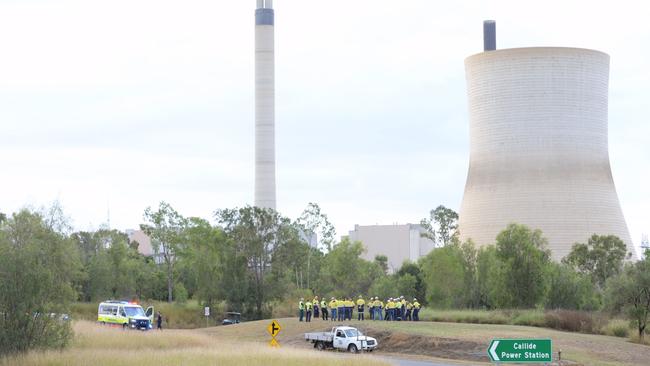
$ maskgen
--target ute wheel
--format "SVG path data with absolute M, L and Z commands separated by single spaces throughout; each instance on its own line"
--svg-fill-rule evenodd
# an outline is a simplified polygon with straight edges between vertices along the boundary
M 325 350 L 325 346 L 324 342 L 320 342 L 320 341 L 316 343 L 316 348 L 320 351 L 321 351 Z
M 348 347 L 348 351 L 351 353 L 358 353 L 358 349 L 356 345 L 354 344 L 350 344 Z

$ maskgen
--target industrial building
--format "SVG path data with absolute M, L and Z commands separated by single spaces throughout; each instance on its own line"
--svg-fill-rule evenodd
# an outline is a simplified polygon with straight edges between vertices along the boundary
M 387 255 L 389 271 L 392 272 L 397 271 L 406 260 L 416 262 L 419 258 L 428 254 L 435 246 L 434 242 L 427 238 L 420 235 L 426 231 L 419 225 L 409 224 L 402 225 L 375 225 L 365 226 L 355 225 L 355 229 L 349 232 L 348 238 L 352 241 L 358 241 L 362 243 L 366 249 L 362 256 L 366 260 L 373 261 L 377 255 Z
M 273 0 L 256 0 L 257 8 L 255 12 L 255 196 L 254 205 L 261 208 L 276 209 L 275 152 L 275 63 L 274 40 L 274 20 Z
M 470 160 L 465 190 L 459 214 L 459 228 L 461 240 L 472 239 L 479 245 L 494 244 L 496 235 L 513 222 L 541 230 L 547 239 L 554 259 L 559 260 L 569 253 L 574 242 L 585 242 L 592 234 L 615 235 L 627 243 L 629 253 L 635 253 L 618 198 L 610 166 L 608 147 L 608 102 L 609 56 L 602 52 L 587 49 L 555 47 L 533 47 L 496 50 L 495 22 L 486 22 L 484 26 L 484 52 L 469 57 L 465 60 L 470 126 Z

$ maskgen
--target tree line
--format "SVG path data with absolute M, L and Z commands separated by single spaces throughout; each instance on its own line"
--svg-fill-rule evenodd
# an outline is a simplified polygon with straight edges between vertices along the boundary
M 422 223 L 426 235 L 436 243 L 436 249 L 416 262 L 407 262 L 390 274 L 386 256 L 379 255 L 372 260 L 363 260 L 364 244 L 346 239 L 336 240 L 334 228 L 317 204 L 310 204 L 300 216 L 293 220 L 275 211 L 253 207 L 216 210 L 212 222 L 202 218 L 183 216 L 167 203 L 161 202 L 158 207 L 145 209 L 141 229 L 150 237 L 157 256 L 147 257 L 138 252 L 139 243 L 130 241 L 126 233 L 103 228 L 92 232 L 73 232 L 61 208 L 56 205 L 47 210 L 22 210 L 9 216 L 0 215 L 0 352 L 21 352 L 32 348 L 65 346 L 71 333 L 69 324 L 60 318 L 74 301 L 97 302 L 109 299 L 161 300 L 183 302 L 191 298 L 209 307 L 224 302 L 230 310 L 242 312 L 248 320 L 269 317 L 274 303 L 303 296 L 377 296 L 383 299 L 396 296 L 415 297 L 426 306 L 441 308 L 507 309 L 532 308 L 591 310 L 607 310 L 627 314 L 639 328 L 639 335 L 643 337 L 650 307 L 650 263 L 648 259 L 635 263 L 629 262 L 624 243 L 618 237 L 594 235 L 583 243 L 575 244 L 571 253 L 560 263 L 553 262 L 542 232 L 512 223 L 495 238 L 495 244 L 478 248 L 470 241 L 462 243 L 458 240 L 457 213 L 443 206 L 436 208 Z

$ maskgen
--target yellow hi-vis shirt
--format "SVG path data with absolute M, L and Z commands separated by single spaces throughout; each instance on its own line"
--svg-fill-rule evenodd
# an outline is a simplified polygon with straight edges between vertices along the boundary
M 413 306 L 409 301 L 406 305 L 406 309 L 410 310 L 414 307 Z
M 357 306 L 365 305 L 365 301 L 362 299 L 358 299 L 356 303 Z
M 344 307 L 344 301 L 342 300 L 337 300 L 337 307 L 340 308 Z
M 354 302 L 350 300 L 346 301 L 346 307 L 350 307 L 350 308 L 354 307 Z
M 420 305 L 421 306 L 419 302 L 415 301 L 413 305 L 415 309 L 420 309 Z
M 394 307 L 394 305 L 392 301 L 387 301 L 386 305 L 386 309 L 393 309 Z
M 337 308 L 337 303 L 339 303 L 335 300 L 331 300 L 329 304 L 329 306 L 332 310 L 333 309 Z
M 321 308 L 323 309 L 327 309 L 327 302 L 324 300 L 322 300 L 321 303 Z
M 375 308 L 383 306 L 382 302 L 378 300 L 375 300 L 373 303 L 374 307 L 377 307 Z

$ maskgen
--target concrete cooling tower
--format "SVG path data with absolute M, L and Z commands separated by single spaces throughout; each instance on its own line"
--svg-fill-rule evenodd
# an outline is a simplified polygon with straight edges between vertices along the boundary
M 470 238 L 478 245 L 493 244 L 498 233 L 514 222 L 541 230 L 547 239 L 554 259 L 559 260 L 569 253 L 575 242 L 586 243 L 591 234 L 616 235 L 625 242 L 630 253 L 635 253 L 618 199 L 610 167 L 608 148 L 608 97 L 609 55 L 589 49 L 549 47 L 505 49 L 488 48 L 486 41 L 486 51 L 469 57 L 465 61 L 469 106 L 470 130 L 470 160 L 467 180 L 459 218 L 459 228 L 462 241 Z M 486 40 L 494 38 L 494 34 L 486 34 Z
M 275 65 L 274 38 L 274 13 L 272 0 L 256 0 L 257 8 L 255 14 L 255 207 L 276 209 L 275 154 Z

